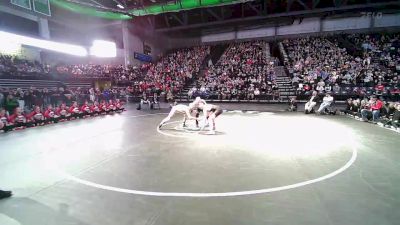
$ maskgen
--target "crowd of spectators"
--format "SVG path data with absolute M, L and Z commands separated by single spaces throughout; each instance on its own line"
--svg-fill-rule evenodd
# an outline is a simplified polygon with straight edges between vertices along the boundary
M 273 95 L 278 93 L 278 87 L 275 81 L 274 66 L 274 61 L 266 56 L 269 50 L 268 45 L 265 41 L 250 41 L 252 42 L 235 43 L 231 44 L 216 64 L 209 67 L 204 76 L 199 78 L 197 85 L 189 91 L 188 96 L 190 98 L 198 96 L 205 98 L 217 98 L 221 100 L 228 99 L 249 100 L 260 99 L 268 95 Z
M 366 122 L 370 121 L 371 122 L 383 127 L 389 128 L 398 132 L 400 132 L 400 102 L 396 102 L 386 101 L 382 98 L 373 95 L 369 97 L 359 98 L 351 98 L 347 99 L 346 104 L 346 108 L 341 112 L 358 120 Z
M 358 56 L 353 56 L 347 52 L 345 48 L 340 48 L 338 40 L 334 37 L 329 38 L 321 37 L 310 37 L 283 41 L 280 47 L 285 63 L 292 78 L 292 83 L 298 94 L 307 94 L 311 95 L 305 106 L 305 113 L 335 113 L 331 106 L 334 102 L 334 98 L 340 95 L 353 96 L 346 101 L 346 108 L 340 112 L 361 121 L 370 122 L 392 129 L 400 133 L 400 109 L 399 96 L 400 92 L 399 79 L 400 63 L 399 65 L 400 45 L 398 34 L 379 34 L 373 35 L 361 34 L 347 36 L 348 40 L 358 48 L 362 49 L 362 54 Z M 297 101 L 294 97 L 290 102 L 289 111 L 297 111 Z M 316 107 L 320 104 L 318 111 Z
M 74 79 L 90 78 L 93 79 L 104 78 L 111 79 L 116 82 L 138 81 L 143 79 L 145 71 L 147 70 L 147 65 L 139 66 L 140 67 L 130 65 L 126 66 L 118 65 L 107 65 L 85 64 L 79 65 L 70 65 L 56 66 L 54 72 L 59 75 L 68 76 Z
M 36 74 L 34 75 L 46 74 L 50 71 L 48 66 L 44 66 L 40 63 L 36 61 L 31 61 L 20 58 L 15 56 L 7 55 L 0 54 L 0 73 L 8 74 L 12 74 L 16 76 L 19 76 L 23 74 Z
M 145 64 L 140 66 L 104 65 L 89 64 L 71 65 L 60 65 L 52 67 L 43 65 L 37 62 L 32 62 L 20 59 L 16 57 L 4 55 L 0 55 L 0 75 L 5 73 L 10 74 L 16 77 L 22 74 L 38 74 L 47 75 L 51 74 L 58 78 L 81 79 L 96 79 L 103 78 L 110 79 L 118 85 L 130 85 L 134 87 L 138 87 L 138 93 L 140 94 L 151 89 L 166 93 L 171 92 L 175 95 L 185 85 L 187 81 L 191 79 L 199 72 L 201 64 L 209 53 L 210 49 L 208 46 L 195 47 L 177 50 L 163 56 L 158 62 Z
M 33 87 L 28 90 L 16 89 L 6 89 L 0 88 L 0 130 L 7 131 L 14 129 L 37 126 L 55 122 L 81 118 L 123 111 L 123 105 L 120 99 L 126 96 L 126 89 L 109 89 L 102 92 L 98 89 L 85 89 L 81 88 L 73 89 L 64 88 L 62 87 L 50 90 L 46 89 L 37 89 Z
M 360 96 L 373 94 L 390 95 L 400 94 L 398 73 L 397 69 L 387 70 L 384 66 L 371 63 L 371 57 L 368 53 L 361 57 L 355 57 L 346 52 L 346 48 L 340 48 L 335 38 L 331 41 L 324 37 L 309 37 L 297 39 L 287 40 L 283 41 L 287 56 L 284 61 L 292 78 L 292 83 L 298 94 L 310 94 L 314 90 L 321 94 L 327 92 L 331 92 L 336 95 L 356 95 Z M 396 52 L 399 52 L 397 47 Z
M 376 61 L 378 62 L 389 70 L 384 72 L 390 73 L 400 71 L 400 34 L 397 33 L 393 34 L 378 34 L 358 34 L 348 35 L 347 37 L 349 41 L 356 45 L 357 48 L 361 48 L 363 50 L 365 57 L 373 62 Z
M 181 90 L 186 83 L 190 81 L 199 73 L 201 65 L 206 57 L 210 52 L 209 46 L 200 46 L 196 47 L 178 50 L 168 54 L 160 59 L 157 64 L 149 64 L 147 73 L 143 81 L 138 83 L 144 88 L 141 89 L 145 89 L 149 87 L 153 87 L 157 90 L 161 90 L 167 94 L 170 92 L 175 94 Z

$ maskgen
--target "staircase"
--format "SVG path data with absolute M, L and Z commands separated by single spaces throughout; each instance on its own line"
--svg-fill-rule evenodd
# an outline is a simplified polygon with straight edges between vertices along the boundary
M 349 39 L 344 38 L 343 35 L 338 35 L 327 39 L 333 43 L 338 43 L 339 47 L 344 48 L 346 48 L 346 51 L 350 54 L 355 57 L 362 57 L 363 53 L 363 51 L 361 47 L 356 45 L 348 40 Z
M 180 92 L 176 95 L 176 99 L 179 101 L 190 101 L 192 100 L 188 100 L 188 91 L 198 84 L 197 83 L 198 78 L 204 76 L 205 73 L 208 69 L 208 62 L 210 58 L 215 66 L 215 64 L 216 64 L 227 49 L 229 45 L 225 44 L 223 44 L 219 45 L 211 46 L 210 53 L 204 60 L 197 76 L 194 76 L 192 82 L 187 83 Z
M 211 46 L 210 53 L 210 57 L 214 65 L 218 62 L 221 57 L 225 52 L 228 46 L 227 44 L 221 44 L 219 45 Z M 208 64 L 208 59 L 207 62 Z
M 288 101 L 291 97 L 296 96 L 296 92 L 292 85 L 291 80 L 291 78 L 287 75 L 283 66 L 276 66 L 274 69 L 276 76 L 275 80 L 277 82 L 280 95 L 282 101 Z

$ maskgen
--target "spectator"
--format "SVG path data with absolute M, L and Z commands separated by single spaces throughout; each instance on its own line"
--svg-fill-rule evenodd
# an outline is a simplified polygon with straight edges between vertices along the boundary
M 16 100 L 12 94 L 8 94 L 5 103 L 5 108 L 10 114 L 13 113 L 16 108 L 19 107 L 18 101 Z
M 368 121 L 368 118 L 372 117 L 372 121 L 375 123 L 377 123 L 380 115 L 380 111 L 383 105 L 382 101 L 376 98 L 378 97 L 374 96 L 371 96 L 371 99 L 368 104 L 366 104 L 365 108 L 361 110 L 361 114 L 363 122 L 364 121 Z
M 392 118 L 389 117 L 384 123 L 379 123 L 380 126 L 383 126 L 388 127 L 394 129 L 399 132 L 400 132 L 400 103 L 395 103 L 397 104 L 393 104 L 394 108 L 393 115 L 392 113 Z
M 258 96 L 260 99 L 262 95 L 273 94 L 268 92 L 268 87 L 273 86 L 272 82 L 275 78 L 274 69 L 274 60 L 267 57 L 266 52 L 267 43 L 263 41 L 254 41 L 248 42 L 231 44 L 215 65 L 209 67 L 204 76 L 198 80 L 198 86 L 205 86 L 210 93 L 211 97 L 216 97 L 220 99 L 230 99 L 235 98 L 241 100 L 255 98 L 255 91 L 257 88 L 260 93 Z
M 318 93 L 315 91 L 313 91 L 312 95 L 309 100 L 305 105 L 305 112 L 306 114 L 313 113 L 314 111 L 314 109 L 316 105 L 319 100 Z
M 297 107 L 298 103 L 296 96 L 290 98 L 289 107 L 287 110 L 287 111 L 291 111 L 292 112 L 297 111 Z
M 325 113 L 326 110 L 330 107 L 333 102 L 334 99 L 333 96 L 330 95 L 330 93 L 326 93 L 325 98 L 324 96 L 323 101 L 320 106 L 317 112 L 321 114 L 321 113 Z

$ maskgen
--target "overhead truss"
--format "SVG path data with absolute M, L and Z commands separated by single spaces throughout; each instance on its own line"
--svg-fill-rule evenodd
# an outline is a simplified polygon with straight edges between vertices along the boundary
M 208 8 L 201 8 L 188 11 L 183 11 L 176 13 L 167 13 L 159 15 L 154 15 L 154 25 L 157 31 L 169 31 L 218 25 L 241 22 L 249 22 L 263 19 L 274 18 L 289 17 L 305 15 L 322 14 L 332 14 L 346 12 L 352 12 L 359 13 L 364 11 L 395 10 L 400 10 L 400 0 L 311 0 L 255 0 L 233 5 Z

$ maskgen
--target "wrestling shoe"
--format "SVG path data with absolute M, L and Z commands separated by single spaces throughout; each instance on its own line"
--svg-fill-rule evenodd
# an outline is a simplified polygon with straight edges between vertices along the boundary
M 209 135 L 215 135 L 216 134 L 215 130 L 211 130 L 206 133 Z
M 0 199 L 2 199 L 7 198 L 12 196 L 12 192 L 10 191 L 4 191 L 0 190 Z

